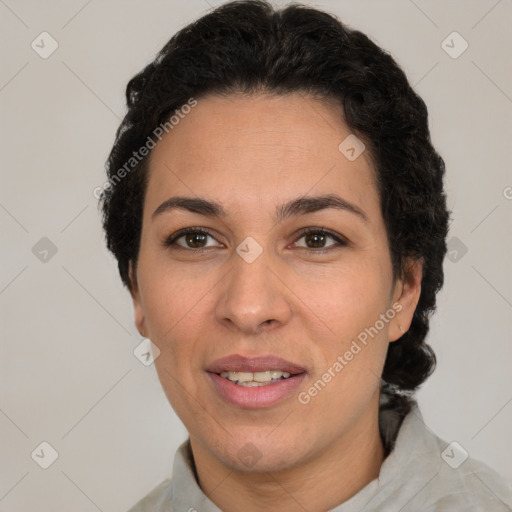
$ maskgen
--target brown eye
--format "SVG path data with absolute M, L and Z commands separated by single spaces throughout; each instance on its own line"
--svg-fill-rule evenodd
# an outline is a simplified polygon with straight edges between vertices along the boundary
M 215 240 L 211 234 L 203 229 L 195 228 L 188 228 L 190 229 L 181 230 L 173 234 L 164 242 L 167 247 L 181 248 L 195 250 L 207 249 L 211 247 L 215 247 L 215 243 L 208 243 L 208 239 Z
M 201 233 L 196 232 L 192 232 L 185 235 L 183 237 L 188 245 L 193 248 L 200 248 L 204 247 L 204 243 L 206 242 L 208 235 Z
M 322 248 L 325 243 L 327 236 L 319 233 L 314 233 L 312 234 L 308 234 L 304 236 L 306 243 L 308 247 L 317 248 Z
M 301 247 L 312 252 L 316 252 L 320 253 L 324 251 L 336 248 L 336 246 L 345 246 L 348 244 L 339 236 L 335 235 L 335 234 L 320 228 L 315 228 L 304 231 L 298 240 L 304 239 L 304 245 L 298 244 L 298 242 L 295 243 L 296 246 Z M 327 245 L 329 239 L 335 242 Z

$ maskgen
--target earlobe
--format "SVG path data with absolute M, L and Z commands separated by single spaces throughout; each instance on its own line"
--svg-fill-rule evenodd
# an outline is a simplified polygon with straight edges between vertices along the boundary
M 132 299 L 134 311 L 134 322 L 137 329 L 140 335 L 146 338 L 147 334 L 145 323 L 145 317 L 141 301 L 137 277 L 131 260 L 129 266 L 130 288 L 130 292 Z
M 397 340 L 403 336 L 409 329 L 421 294 L 421 286 L 423 271 L 423 259 L 409 261 L 406 267 L 403 278 L 397 281 L 395 288 L 394 299 L 393 304 L 398 303 L 401 307 L 399 312 L 390 324 L 389 335 L 389 341 L 392 342 Z

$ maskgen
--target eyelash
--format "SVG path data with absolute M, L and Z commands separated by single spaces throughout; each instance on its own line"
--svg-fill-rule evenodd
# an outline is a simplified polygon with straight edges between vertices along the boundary
M 335 245 L 325 248 L 314 249 L 305 247 L 300 248 L 310 254 L 324 254 L 336 248 L 347 246 L 348 242 L 342 237 L 329 230 L 322 227 L 310 227 L 302 230 L 299 234 L 298 240 L 310 234 L 317 234 L 323 236 L 327 236 L 331 238 L 339 244 L 337 247 Z M 183 236 L 192 233 L 205 235 L 214 238 L 210 231 L 199 227 L 192 227 L 188 228 L 185 228 L 173 234 L 164 241 L 164 246 L 168 248 L 173 246 L 176 241 Z M 209 251 L 212 247 L 201 248 L 197 249 L 180 246 L 178 244 L 177 248 L 192 251 L 199 254 Z

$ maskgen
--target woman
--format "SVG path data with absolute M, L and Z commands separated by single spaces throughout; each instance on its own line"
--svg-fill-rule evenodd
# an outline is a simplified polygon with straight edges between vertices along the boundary
M 120 274 L 133 299 L 136 326 L 141 335 L 152 340 L 157 372 L 167 397 L 190 435 L 175 454 L 173 474 L 139 502 L 131 511 L 261 511 L 273 506 L 288 511 L 380 511 L 511 510 L 511 489 L 488 467 L 467 457 L 463 446 L 446 443 L 425 427 L 413 393 L 434 370 L 435 356 L 425 341 L 438 290 L 442 287 L 449 215 L 443 186 L 444 162 L 431 145 L 425 103 L 414 93 L 396 62 L 361 33 L 349 29 L 327 13 L 296 5 L 276 12 L 264 0 L 227 3 L 177 33 L 148 66 L 127 84 L 128 112 L 120 127 L 107 166 L 109 180 L 101 198 L 108 246 L 118 260 Z

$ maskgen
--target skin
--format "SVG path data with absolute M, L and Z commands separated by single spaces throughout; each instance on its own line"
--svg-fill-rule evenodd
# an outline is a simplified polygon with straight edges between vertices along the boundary
M 388 346 L 408 330 L 421 290 L 421 261 L 410 261 L 406 278 L 393 280 L 390 253 L 371 161 L 367 151 L 351 162 L 337 148 L 350 133 L 336 105 L 295 93 L 287 96 L 255 95 L 207 96 L 158 143 L 150 157 L 148 186 L 144 204 L 140 251 L 136 274 L 131 267 L 135 323 L 141 335 L 150 338 L 162 353 L 154 362 L 162 385 L 171 404 L 189 432 L 199 483 L 204 492 L 222 511 L 262 511 L 273 505 L 289 511 L 325 511 L 345 501 L 378 476 L 385 455 L 378 429 L 380 379 Z M 298 392 L 307 391 L 338 358 L 346 352 L 357 335 L 375 323 L 394 303 L 402 308 L 356 356 L 306 405 L 300 403 L 296 394 L 272 407 L 251 410 L 226 403 L 217 393 L 204 369 L 215 360 L 232 354 L 275 355 L 303 366 L 308 373 Z M 366 222 L 352 212 L 328 208 L 276 222 L 273 216 L 277 206 L 300 197 L 335 193 L 365 212 Z M 202 197 L 220 203 L 227 212 L 226 218 L 215 218 L 175 208 L 151 217 L 158 206 L 172 196 Z M 169 247 L 164 242 L 179 229 L 198 226 L 209 230 L 212 235 L 195 242 L 182 237 Z M 249 265 L 235 250 L 247 236 L 253 237 L 263 249 L 261 255 Z M 326 228 L 347 240 L 344 246 L 329 236 L 319 240 L 299 233 L 306 227 Z M 249 469 L 237 454 L 248 442 L 255 446 L 261 458 Z M 206 245 L 206 252 L 196 252 Z

